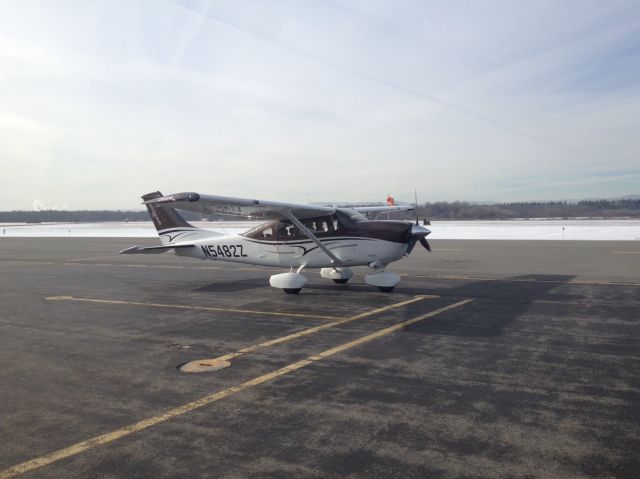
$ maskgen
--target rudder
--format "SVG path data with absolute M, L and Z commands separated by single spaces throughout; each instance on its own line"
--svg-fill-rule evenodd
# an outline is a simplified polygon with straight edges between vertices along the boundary
M 146 203 L 146 206 L 156 229 L 159 233 L 162 244 L 169 244 L 179 239 L 182 235 L 178 234 L 183 230 L 193 231 L 198 229 L 182 218 L 178 212 L 173 208 L 165 206 L 161 206 L 154 204 Z M 163 196 L 161 192 L 157 191 L 146 194 L 141 197 L 145 202 Z

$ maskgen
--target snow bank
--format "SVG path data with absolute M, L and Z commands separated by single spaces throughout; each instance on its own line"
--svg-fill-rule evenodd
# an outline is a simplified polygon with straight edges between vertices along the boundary
M 520 220 L 516 221 L 434 221 L 429 228 L 433 231 L 428 239 L 490 239 L 501 240 L 615 240 L 623 241 L 634 240 L 640 240 L 640 220 Z

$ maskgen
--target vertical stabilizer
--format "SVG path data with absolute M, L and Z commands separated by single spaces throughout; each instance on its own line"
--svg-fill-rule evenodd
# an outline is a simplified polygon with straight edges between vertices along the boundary
M 170 244 L 182 240 L 189 232 L 188 236 L 192 236 L 193 231 L 199 231 L 199 229 L 193 226 L 183 219 L 175 209 L 167 206 L 146 203 L 146 206 L 160 237 L 162 244 Z M 141 197 L 145 202 L 164 196 L 158 191 L 146 194 Z

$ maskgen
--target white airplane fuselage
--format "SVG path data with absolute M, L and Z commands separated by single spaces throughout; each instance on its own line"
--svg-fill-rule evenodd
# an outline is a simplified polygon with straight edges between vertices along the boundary
M 196 246 L 189 248 L 177 248 L 175 251 L 177 255 L 209 260 L 248 264 L 273 267 L 298 268 L 302 266 L 310 268 L 319 268 L 341 266 L 363 266 L 378 262 L 379 264 L 384 265 L 402 258 L 407 250 L 407 244 L 371 238 L 357 237 L 333 237 L 320 239 L 323 245 L 327 248 L 340 260 L 341 264 L 335 264 L 329 256 L 310 239 L 305 239 L 286 241 L 275 241 L 259 240 L 240 235 L 229 235 L 204 238 L 195 240 L 191 237 L 184 239 Z

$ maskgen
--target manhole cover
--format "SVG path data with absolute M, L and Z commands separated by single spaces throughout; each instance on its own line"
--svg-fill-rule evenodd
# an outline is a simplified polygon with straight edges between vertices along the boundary
M 229 361 L 217 359 L 204 359 L 187 362 L 177 367 L 181 372 L 190 373 L 199 373 L 220 370 L 228 367 L 232 364 Z

